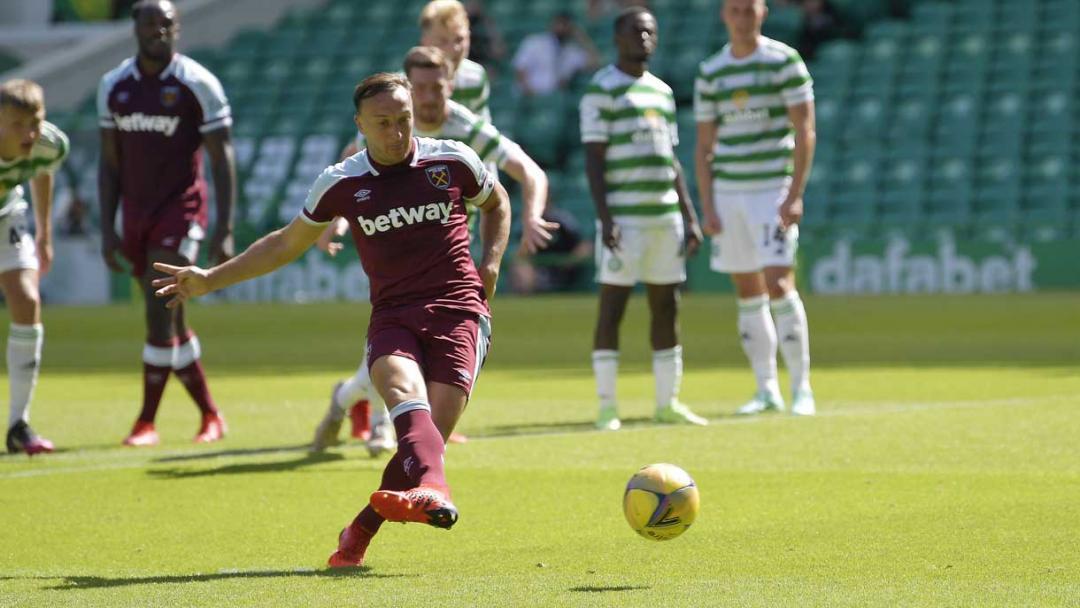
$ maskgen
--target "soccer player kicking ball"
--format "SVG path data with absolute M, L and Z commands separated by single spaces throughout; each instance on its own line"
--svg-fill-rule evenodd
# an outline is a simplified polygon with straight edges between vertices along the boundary
M 448 529 L 458 520 L 444 472 L 445 443 L 465 407 L 489 346 L 491 324 L 487 300 L 493 295 L 510 230 L 509 196 L 473 150 L 457 142 L 413 137 L 413 108 L 409 82 L 400 75 L 382 73 L 368 77 L 354 90 L 355 122 L 366 137 L 368 148 L 326 169 L 313 185 L 301 214 L 287 226 L 260 239 L 236 258 L 210 269 L 156 264 L 157 268 L 171 276 L 155 281 L 156 293 L 174 307 L 189 299 L 269 272 L 298 258 L 336 217 L 347 218 L 358 254 L 371 283 L 372 314 L 368 329 L 368 361 L 373 384 L 386 403 L 398 437 L 398 450 L 385 467 L 380 488 L 370 496 L 370 502 L 340 535 L 338 547 L 329 560 L 329 567 L 362 566 L 368 545 L 384 521 L 424 523 Z M 470 257 L 467 206 L 479 208 L 482 258 L 477 266 Z
M 500 133 L 491 123 L 450 99 L 450 63 L 444 54 L 436 47 L 414 47 L 406 55 L 402 68 L 412 87 L 415 132 L 420 136 L 460 141 L 477 153 L 491 172 L 501 169 L 522 186 L 522 250 L 531 254 L 545 247 L 557 225 L 546 221 L 542 217 L 548 193 L 548 181 L 545 173 L 518 145 Z M 356 401 L 369 399 L 371 384 L 366 364 L 362 364 L 353 376 L 335 385 L 328 410 L 318 425 L 312 444 L 312 451 L 321 451 L 337 442 L 346 407 Z M 393 449 L 393 436 L 382 406 L 378 403 L 371 413 L 370 434 L 366 441 L 369 452 L 374 456 Z M 337 218 L 329 233 L 344 234 L 349 225 L 343 218 Z M 328 232 L 319 240 L 319 247 L 332 255 L 335 251 L 329 247 Z M 357 148 L 361 149 L 367 145 L 361 132 L 357 138 Z M 456 433 L 450 442 L 461 441 L 464 437 Z M 353 419 L 354 430 L 359 425 Z
M 116 254 L 121 253 L 131 262 L 132 272 L 144 288 L 147 337 L 142 356 L 144 388 L 142 408 L 124 445 L 147 446 L 159 443 L 154 421 L 168 377 L 175 373 L 201 412 L 201 423 L 195 442 L 214 442 L 226 435 L 226 423 L 213 401 L 200 360 L 200 342 L 186 322 L 182 305 L 169 310 L 152 295 L 151 280 L 162 275 L 151 270 L 154 262 L 182 265 L 194 262 L 208 226 L 207 186 L 203 177 L 201 147 L 207 151 L 214 180 L 217 211 L 216 227 L 209 244 L 210 260 L 219 263 L 232 255 L 232 211 L 235 194 L 235 163 L 230 137 L 231 111 L 219 81 L 203 66 L 174 50 L 179 34 L 179 17 L 173 4 L 165 0 L 141 0 L 132 8 L 139 53 L 102 77 L 97 97 L 101 139 L 99 183 L 103 258 L 111 270 L 121 272 Z M 113 227 L 117 210 L 122 205 L 122 240 Z
M 738 332 L 756 378 L 758 392 L 738 410 L 739 415 L 785 409 L 777 377 L 776 352 L 778 343 L 791 377 L 793 415 L 814 415 L 815 404 L 809 381 L 809 344 L 806 314 L 795 285 L 793 268 L 803 210 L 803 193 L 812 163 L 815 141 L 812 80 L 797 51 L 760 33 L 767 11 L 764 0 L 724 0 L 722 15 L 731 42 L 701 64 L 695 87 L 695 114 L 697 123 L 696 174 L 705 217 L 704 231 L 713 237 L 711 269 L 731 275 L 738 297 Z
M 657 43 L 657 20 L 646 8 L 633 7 L 622 10 L 614 25 L 618 61 L 596 72 L 580 104 L 581 132 L 586 154 L 586 170 L 599 224 L 597 235 L 597 280 L 600 284 L 600 301 L 592 357 L 600 405 L 597 428 L 616 431 L 621 426 L 615 399 L 620 324 L 634 284 L 645 282 L 650 310 L 657 422 L 703 424 L 708 423 L 677 400 L 682 371 L 682 352 L 677 331 L 678 287 L 686 278 L 685 259 L 699 247 L 702 238 L 680 165 L 674 152 L 678 138 L 672 89 L 646 69 Z
M 40 300 L 38 288 L 39 278 L 47 273 L 51 265 L 53 253 L 51 238 L 51 208 L 53 193 L 53 174 L 67 155 L 69 148 L 68 138 L 56 127 L 45 121 L 45 106 L 41 86 L 26 80 L 11 80 L 0 85 L 0 240 L 0 288 L 8 305 L 11 320 L 7 348 L 10 405 L 6 447 L 9 452 L 24 452 L 29 455 L 54 451 L 53 443 L 37 435 L 29 425 L 29 406 L 39 372 L 43 341 Z M 29 207 L 21 183 L 30 182 L 36 228 L 36 238 L 28 232 L 27 211 Z

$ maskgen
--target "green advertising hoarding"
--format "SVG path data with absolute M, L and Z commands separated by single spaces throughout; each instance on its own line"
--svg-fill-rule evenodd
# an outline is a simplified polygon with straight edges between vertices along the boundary
M 1033 243 L 943 239 L 912 241 L 902 238 L 869 241 L 825 240 L 800 244 L 798 278 L 800 291 L 825 295 L 941 293 L 945 294 L 1004 293 L 1080 289 L 1080 240 L 1059 240 Z M 708 270 L 708 255 L 699 255 L 689 263 L 689 287 L 698 291 L 731 291 L 730 280 Z
M 1027 243 L 943 239 L 916 241 L 898 238 L 878 241 L 823 240 L 800 244 L 798 274 L 799 291 L 824 295 L 1017 293 L 1024 292 L 1080 289 L 1080 240 L 1061 240 Z M 207 299 L 240 302 L 262 302 L 367 301 L 369 282 L 347 237 L 346 248 L 333 258 L 313 248 L 295 262 L 268 275 L 233 286 Z M 732 292 L 730 278 L 709 269 L 709 247 L 707 243 L 688 263 L 688 289 L 697 292 Z M 113 284 L 113 300 L 128 300 L 130 291 Z

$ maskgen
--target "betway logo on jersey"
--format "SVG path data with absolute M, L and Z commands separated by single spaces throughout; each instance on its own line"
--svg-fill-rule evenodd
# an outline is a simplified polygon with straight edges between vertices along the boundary
M 763 122 L 769 120 L 769 112 L 767 108 L 739 110 L 732 112 L 723 113 L 723 122 L 725 126 L 750 124 Z
M 453 202 L 433 202 L 412 207 L 399 207 L 391 209 L 388 213 L 369 218 L 362 216 L 357 216 L 357 221 L 364 233 L 369 236 L 391 230 L 424 222 L 437 221 L 443 224 L 448 224 L 453 207 Z
M 148 115 L 140 112 L 127 115 L 113 115 L 118 130 L 133 132 L 159 132 L 170 138 L 175 133 L 180 123 L 180 116 Z

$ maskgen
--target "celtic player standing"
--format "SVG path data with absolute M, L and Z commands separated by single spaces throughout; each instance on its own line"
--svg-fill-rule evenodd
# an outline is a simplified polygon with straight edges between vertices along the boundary
M 597 246 L 597 280 L 600 284 L 600 303 L 592 356 L 600 405 L 597 428 L 613 430 L 620 428 L 615 392 L 618 363 L 619 328 L 631 290 L 637 282 L 645 282 L 651 315 L 651 339 L 655 380 L 656 418 L 659 422 L 707 424 L 677 400 L 682 374 L 682 352 L 677 329 L 678 287 L 686 279 L 685 256 L 696 251 L 702 239 L 681 167 L 673 150 L 678 143 L 674 98 L 670 87 L 647 70 L 647 63 L 657 44 L 657 19 L 645 8 L 633 7 L 622 10 L 614 24 L 618 60 L 595 74 L 580 104 L 581 132 L 586 151 L 586 169 L 598 219 Z
M 778 343 L 792 379 L 792 414 L 814 415 L 815 404 L 809 381 L 809 342 L 805 309 L 796 289 L 793 269 L 803 208 L 803 193 L 810 170 L 815 143 L 812 79 L 797 51 L 760 33 L 767 11 L 764 0 L 726 0 L 721 11 L 731 42 L 701 64 L 695 88 L 695 115 L 697 123 L 696 172 L 705 220 L 704 231 L 712 237 L 711 269 L 731 275 L 739 300 L 738 331 L 757 380 L 757 393 L 737 413 L 752 414 L 785 408 L 777 377 L 776 354 Z

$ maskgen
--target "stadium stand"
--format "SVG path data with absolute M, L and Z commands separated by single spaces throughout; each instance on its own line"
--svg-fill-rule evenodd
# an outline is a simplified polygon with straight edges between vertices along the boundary
M 819 47 L 810 68 L 816 83 L 819 149 L 807 191 L 806 237 L 880 238 L 895 234 L 915 239 L 944 231 L 966 238 L 1049 240 L 1080 236 L 1080 182 L 1073 141 L 1079 116 L 1075 100 L 1080 67 L 1080 4 L 1074 0 L 921 0 L 908 2 L 908 19 L 890 18 L 895 0 L 834 0 L 833 4 L 863 32 L 858 40 L 834 40 Z M 220 76 L 234 107 L 236 143 L 241 177 L 240 238 L 274 227 L 293 218 L 313 179 L 354 134 L 350 96 L 355 82 L 375 69 L 398 69 L 400 57 L 417 39 L 415 20 L 423 0 L 372 3 L 332 0 L 324 10 L 292 12 L 267 31 L 245 31 L 220 50 L 188 51 Z M 566 91 L 542 97 L 521 98 L 513 92 L 512 71 L 504 63 L 492 85 L 491 108 L 496 126 L 519 142 L 550 172 L 553 202 L 584 218 L 582 225 L 591 228 L 593 215 L 577 132 L 577 105 L 585 78 Z M 661 26 L 661 47 L 651 67 L 676 90 L 683 165 L 691 169 L 695 126 L 690 101 L 698 62 L 725 43 L 714 0 L 651 0 Z M 570 10 L 585 24 L 584 2 L 573 0 L 487 0 L 486 7 L 512 49 L 526 34 L 543 29 L 554 11 Z M 790 7 L 775 7 L 767 23 L 766 34 L 794 44 L 802 27 L 802 12 Z M 53 116 L 67 131 L 95 131 L 92 94 L 78 112 Z M 94 149 L 72 155 L 85 200 L 93 200 Z M 609 18 L 586 25 L 606 61 L 613 56 Z

